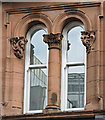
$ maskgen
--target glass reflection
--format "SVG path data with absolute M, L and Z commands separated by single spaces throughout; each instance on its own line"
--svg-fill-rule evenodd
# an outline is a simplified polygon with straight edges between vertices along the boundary
M 31 69 L 30 72 L 30 110 L 40 110 L 44 109 L 47 104 L 47 78 L 48 74 L 47 69 Z
M 67 108 L 83 108 L 84 106 L 84 87 L 85 73 L 85 67 L 83 66 L 78 66 L 78 67 L 76 66 L 74 67 L 69 67 L 68 70 L 68 86 L 67 101 Z
M 46 64 L 47 60 L 47 43 L 46 45 L 44 41 L 43 43 L 43 34 L 47 33 L 43 30 L 40 30 L 36 32 L 35 33 L 32 37 L 31 40 L 31 44 L 30 48 L 31 46 L 30 55 L 30 62 L 31 66 L 33 64 Z
M 82 43 L 81 38 L 80 40 L 81 35 L 81 31 L 83 31 L 83 28 L 79 26 L 72 28 L 68 33 L 68 41 L 70 44 L 69 48 L 70 48 L 68 51 L 68 62 L 84 62 L 85 60 L 85 47 Z

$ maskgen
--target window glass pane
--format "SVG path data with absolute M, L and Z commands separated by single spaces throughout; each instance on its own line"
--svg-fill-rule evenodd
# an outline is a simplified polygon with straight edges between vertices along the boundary
M 85 88 L 84 87 L 85 73 L 85 67 L 83 66 L 70 66 L 68 69 L 68 85 L 67 100 L 67 108 L 83 108 L 84 106 L 84 92 Z
M 30 110 L 40 110 L 44 109 L 47 103 L 47 78 L 48 74 L 47 69 L 31 69 L 30 72 Z
M 68 51 L 68 62 L 84 62 L 85 60 L 85 47 L 82 43 L 81 38 L 80 40 L 81 35 L 81 31 L 83 31 L 83 28 L 79 26 L 77 27 L 75 27 L 71 29 L 68 33 L 68 40 L 70 44 L 69 48 L 70 48 Z
M 44 41 L 43 43 L 43 34 L 47 33 L 43 30 L 40 30 L 36 32 L 35 33 L 32 37 L 31 40 L 31 44 L 30 48 L 31 46 L 30 55 L 30 64 L 43 64 L 47 63 L 47 43 L 46 45 Z

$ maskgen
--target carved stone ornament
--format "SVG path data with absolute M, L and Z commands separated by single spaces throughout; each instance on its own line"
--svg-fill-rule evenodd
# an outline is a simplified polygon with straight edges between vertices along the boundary
M 51 48 L 55 48 L 53 47 L 60 49 L 61 39 L 62 41 L 63 35 L 60 33 L 58 33 L 56 34 L 51 33 L 47 35 L 43 35 L 44 39 L 44 42 L 48 44 L 49 45 L 49 49 Z
M 15 56 L 20 59 L 23 58 L 24 54 L 25 45 L 27 41 L 24 37 L 13 37 L 15 38 L 10 38 L 10 42 L 12 45 L 12 47 L 14 51 Z
M 93 31 L 82 31 L 81 34 L 81 39 L 83 44 L 86 48 L 87 53 L 91 53 L 90 52 L 92 48 L 93 43 L 94 44 L 96 37 L 95 36 L 95 32 Z

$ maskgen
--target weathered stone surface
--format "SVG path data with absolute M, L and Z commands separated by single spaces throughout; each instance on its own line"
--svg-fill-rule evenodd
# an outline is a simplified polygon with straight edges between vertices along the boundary
M 96 0 L 89 1 L 91 0 L 67 1 L 69 0 L 64 1 L 60 0 L 63 2 L 39 2 L 27 3 L 19 2 L 12 2 L 8 3 L 8 2 L 2 4 L 2 26 L 0 23 L 0 28 L 2 31 L 2 36 L 0 36 L 0 40 L 1 40 L 0 44 L 1 48 L 0 60 L 1 64 L 0 77 L 0 84 L 2 95 L 2 102 L 1 113 L 4 120 L 27 119 L 67 119 L 81 119 L 94 120 L 96 115 L 100 115 L 105 113 L 105 111 L 100 111 L 105 109 L 105 72 L 105 31 L 105 2 L 101 2 Z M 61 81 L 61 46 L 61 42 L 62 36 L 61 34 L 63 29 L 68 23 L 72 21 L 73 17 L 77 19 L 83 23 L 85 27 L 85 31 L 95 31 L 95 40 L 90 52 L 86 57 L 87 61 L 86 80 L 86 105 L 84 111 L 72 112 L 60 112 L 60 95 L 61 85 L 60 87 Z M 48 100 L 48 106 L 53 104 L 58 106 L 51 107 L 47 106 L 47 109 L 44 110 L 44 113 L 39 114 L 27 115 L 23 115 L 23 111 L 24 81 L 24 64 L 25 58 L 19 59 L 15 56 L 11 47 L 9 39 L 11 38 L 23 36 L 25 38 L 28 30 L 35 24 L 43 24 L 47 27 L 48 31 L 48 35 L 45 41 L 49 46 L 49 65 L 48 82 L 49 80 L 48 87 L 49 87 L 48 94 L 49 95 Z M 86 111 L 90 109 L 92 111 Z M 50 39 L 47 38 L 50 36 Z M 96 1 L 98 2 L 91 2 Z

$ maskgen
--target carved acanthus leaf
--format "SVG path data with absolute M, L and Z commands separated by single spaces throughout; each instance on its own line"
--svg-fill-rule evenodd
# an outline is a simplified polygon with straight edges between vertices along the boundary
M 82 31 L 81 34 L 81 39 L 83 44 L 86 48 L 87 53 L 90 53 L 91 49 L 92 46 L 96 38 L 95 36 L 95 32 L 93 31 Z
M 59 45 L 56 47 L 61 47 L 59 46 L 61 43 L 61 41 L 63 37 L 64 36 L 60 33 L 58 33 L 56 34 L 51 33 L 47 35 L 43 35 L 44 39 L 45 40 L 43 41 L 49 45 L 49 48 L 53 46 Z
M 12 37 L 14 38 L 10 38 L 10 42 L 12 45 L 12 47 L 14 51 L 15 56 L 19 58 L 19 59 L 23 58 L 24 54 L 25 45 L 27 41 L 24 37 Z

